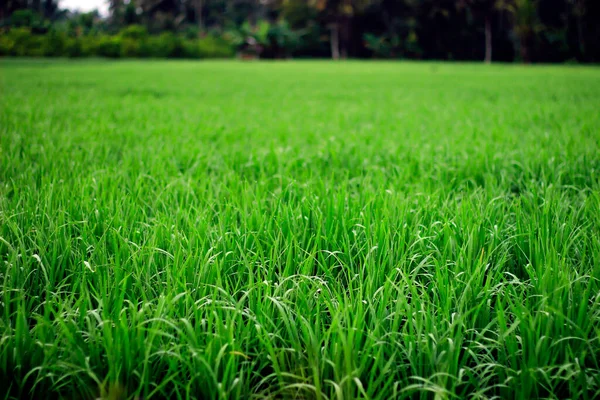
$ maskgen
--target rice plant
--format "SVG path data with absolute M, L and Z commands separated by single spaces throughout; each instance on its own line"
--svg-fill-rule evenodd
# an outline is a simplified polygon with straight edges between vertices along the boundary
M 600 72 L 598 68 L 418 63 L 318 62 L 245 63 L 241 62 L 142 62 L 4 60 L 0 62 L 0 390 L 1 398 L 137 399 L 376 399 L 599 398 L 600 392 Z

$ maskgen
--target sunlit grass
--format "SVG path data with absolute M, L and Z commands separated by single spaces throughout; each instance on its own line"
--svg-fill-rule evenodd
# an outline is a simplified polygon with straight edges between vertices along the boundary
M 600 70 L 591 68 L 494 66 L 404 63 L 71 62 L 3 61 L 0 65 L 0 380 L 8 398 L 301 398 L 305 399 L 400 398 L 592 398 L 600 396 Z

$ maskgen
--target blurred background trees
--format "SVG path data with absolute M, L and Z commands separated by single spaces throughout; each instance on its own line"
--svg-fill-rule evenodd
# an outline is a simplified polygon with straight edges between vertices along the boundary
M 60 0 L 4 0 L 0 5 L 0 55 L 59 55 L 80 56 L 89 55 L 143 57 L 225 57 L 237 54 L 246 58 L 330 57 L 335 58 L 401 58 L 420 59 L 542 62 L 600 62 L 600 0 L 108 0 L 109 15 L 74 12 L 60 8 Z

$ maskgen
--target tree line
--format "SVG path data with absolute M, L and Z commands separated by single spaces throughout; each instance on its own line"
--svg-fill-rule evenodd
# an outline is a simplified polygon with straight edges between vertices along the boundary
M 6 0 L 0 4 L 0 53 L 18 55 L 20 41 L 53 45 L 40 36 L 60 37 L 66 47 L 82 47 L 84 43 L 95 43 L 96 54 L 104 55 L 96 49 L 112 42 L 112 54 L 136 56 L 184 56 L 198 53 L 197 45 L 211 47 L 213 56 L 226 56 L 236 53 L 243 57 L 280 58 L 295 57 L 367 58 L 504 61 L 539 62 L 600 62 L 600 0 L 109 0 L 109 15 L 103 16 L 96 12 L 82 14 L 61 9 L 57 0 Z M 151 50 L 160 44 L 167 49 L 161 52 Z M 154 43 L 145 54 L 143 47 Z

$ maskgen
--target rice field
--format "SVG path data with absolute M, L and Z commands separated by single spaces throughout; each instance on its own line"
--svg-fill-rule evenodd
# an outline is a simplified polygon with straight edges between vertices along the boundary
M 257 62 L 0 60 L 0 399 L 133 399 L 467 399 L 600 398 L 600 69 L 593 67 L 361 62 Z

